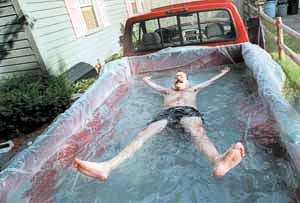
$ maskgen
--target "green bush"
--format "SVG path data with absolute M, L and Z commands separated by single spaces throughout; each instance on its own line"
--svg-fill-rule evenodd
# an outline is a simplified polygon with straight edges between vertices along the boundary
M 71 102 L 70 99 L 73 92 L 73 88 L 70 82 L 61 76 L 45 75 L 36 75 L 24 74 L 26 75 L 11 78 L 3 82 L 0 87 L 0 131 L 1 139 L 8 139 L 22 134 L 31 132 L 45 123 L 50 122 L 60 113 L 64 112 L 69 106 Z
M 121 53 L 116 53 L 112 55 L 106 59 L 105 58 L 105 63 L 108 63 L 115 60 L 119 59 L 123 57 L 123 54 Z
M 74 85 L 73 83 L 74 92 L 77 93 L 83 93 L 98 79 L 96 78 L 93 78 L 89 79 L 84 79 L 77 81 Z

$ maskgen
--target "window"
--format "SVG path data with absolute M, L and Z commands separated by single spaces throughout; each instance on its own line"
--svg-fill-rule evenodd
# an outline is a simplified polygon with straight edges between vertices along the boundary
M 65 0 L 65 4 L 69 14 L 73 27 L 75 34 L 77 38 L 83 36 L 92 32 L 100 30 L 110 25 L 105 9 L 104 0 Z
M 132 11 L 133 15 L 134 15 L 138 14 L 137 3 L 136 5 L 136 0 L 130 0 L 131 8 L 132 6 Z
M 144 13 L 144 9 L 143 0 L 125 0 L 126 2 L 127 9 L 128 13 L 128 16 L 131 17 L 135 15 Z
M 98 27 L 101 27 L 99 23 L 98 21 L 97 23 L 97 19 L 96 17 L 94 8 L 91 0 L 79 0 L 80 6 L 81 11 L 85 22 L 88 30 L 92 30 Z
M 224 10 L 216 10 L 203 12 L 199 12 L 199 23 L 201 28 L 202 38 L 203 43 L 224 41 L 233 40 L 236 38 L 235 27 L 229 12 L 228 11 L 223 9 Z
M 131 38 L 131 47 L 133 51 L 145 51 L 158 49 L 168 47 L 203 44 L 221 42 L 232 41 L 236 39 L 236 30 L 230 14 L 226 9 L 215 9 L 217 10 L 198 11 L 178 13 L 165 17 L 159 17 L 135 23 L 132 25 Z

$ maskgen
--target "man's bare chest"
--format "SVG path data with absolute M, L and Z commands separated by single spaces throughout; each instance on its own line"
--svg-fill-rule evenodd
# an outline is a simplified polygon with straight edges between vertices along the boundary
M 170 99 L 192 99 L 196 97 L 196 93 L 192 91 L 174 91 L 170 92 L 171 93 L 165 95 L 165 99 L 169 100 Z

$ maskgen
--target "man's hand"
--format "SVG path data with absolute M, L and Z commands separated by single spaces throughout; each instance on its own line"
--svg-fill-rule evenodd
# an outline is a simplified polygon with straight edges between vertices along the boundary
M 231 69 L 229 67 L 225 67 L 225 68 L 221 70 L 221 73 L 225 74 L 229 72 Z
M 229 67 L 226 67 L 220 71 L 222 72 L 217 75 L 213 77 L 206 81 L 192 87 L 192 88 L 194 91 L 198 91 L 210 85 L 214 82 L 222 77 L 227 73 L 231 70 L 230 69 Z
M 161 86 L 157 84 L 153 81 L 149 80 L 151 79 L 151 76 L 146 76 L 142 78 L 144 79 L 143 80 L 145 83 L 146 84 L 157 91 L 163 94 L 167 94 L 169 89 Z
M 144 78 L 143 76 L 143 81 L 149 81 L 151 78 L 151 76 L 145 76 Z

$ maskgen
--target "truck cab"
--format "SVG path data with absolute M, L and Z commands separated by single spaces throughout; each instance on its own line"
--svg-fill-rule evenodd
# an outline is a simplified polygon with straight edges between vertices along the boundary
M 220 1 L 214 0 L 205 0 L 201 1 L 191 2 L 172 5 L 153 9 L 149 12 L 142 15 L 132 17 L 128 19 L 125 26 L 124 41 L 124 56 L 132 56 L 148 54 L 168 47 L 189 46 L 215 46 L 235 44 L 246 42 L 249 42 L 247 31 L 236 7 L 231 0 Z

